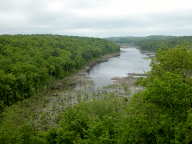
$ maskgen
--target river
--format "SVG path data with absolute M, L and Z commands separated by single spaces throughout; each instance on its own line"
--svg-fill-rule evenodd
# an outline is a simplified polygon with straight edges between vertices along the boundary
M 151 60 L 148 57 L 146 53 L 143 53 L 138 49 L 134 47 L 131 47 L 127 48 L 121 48 L 120 56 L 111 58 L 108 61 L 100 63 L 96 65 L 89 71 L 88 76 L 92 79 L 95 86 L 95 88 L 99 88 L 112 84 L 113 82 L 112 78 L 117 77 L 124 77 L 128 76 L 128 73 L 142 73 L 146 72 L 150 70 L 150 64 Z

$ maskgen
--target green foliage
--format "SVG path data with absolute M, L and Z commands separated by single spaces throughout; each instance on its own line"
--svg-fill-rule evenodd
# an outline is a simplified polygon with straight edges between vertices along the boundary
M 47 87 L 52 80 L 64 77 L 75 71 L 80 69 L 92 60 L 106 54 L 120 51 L 119 50 L 119 47 L 111 42 L 104 40 L 96 38 L 76 37 L 71 37 L 55 35 L 2 35 L 0 38 L 0 107 L 4 108 L 4 105 L 11 105 L 17 101 L 22 100 L 31 96 L 35 94 L 40 90 Z
M 192 86 L 191 71 L 192 63 L 191 65 L 192 50 L 183 48 L 175 48 L 173 49 L 161 50 L 156 56 L 152 65 L 152 70 L 149 75 L 146 79 L 142 80 L 142 85 L 146 87 L 144 91 L 141 94 L 143 98 L 146 103 L 154 104 L 156 107 L 156 109 L 160 109 L 159 115 L 164 115 L 162 120 L 160 116 L 157 120 L 160 124 L 161 134 L 165 126 L 170 131 L 167 131 L 168 137 L 162 137 L 161 139 L 167 143 L 192 143 L 188 136 L 191 134 L 187 130 L 190 126 L 190 119 L 192 103 Z M 156 139 L 158 139 L 160 133 L 157 133 Z M 158 128 L 155 128 L 155 132 L 158 132 Z M 164 143 L 160 141 L 159 143 Z M 162 121 L 163 125 L 161 126 Z
M 92 143 L 100 144 L 104 143 L 127 144 L 178 144 L 183 143 L 190 144 L 192 141 L 191 137 L 192 121 L 191 122 L 192 116 L 191 112 L 192 104 L 192 83 L 190 70 L 191 68 L 191 64 L 192 50 L 180 48 L 173 49 L 169 49 L 159 52 L 152 65 L 152 70 L 148 75 L 148 77 L 139 82 L 145 87 L 145 90 L 132 97 L 130 103 L 123 102 L 122 98 L 120 105 L 115 98 L 113 103 L 111 103 L 111 99 L 92 102 L 85 104 L 79 105 L 66 111 L 61 119 L 59 128 L 49 132 L 48 135 L 48 139 L 52 139 L 55 143 L 60 144 L 70 143 L 72 144 L 81 143 L 79 144 Z
M 21 125 L 18 121 L 18 123 L 6 122 L 1 123 L 2 126 L 0 128 L 0 143 L 3 144 L 45 144 L 47 143 L 46 140 L 39 135 L 37 135 L 37 133 L 34 129 L 30 122 L 27 122 L 26 120 L 26 122 Z
M 167 71 L 168 72 L 170 72 L 183 75 L 184 76 L 191 75 L 192 69 L 191 70 L 192 64 L 192 59 L 191 54 L 192 56 L 192 51 L 189 49 L 181 47 L 176 47 L 178 48 L 163 50 L 159 50 L 159 51 L 156 56 L 154 60 L 154 64 L 153 62 L 152 67 L 153 68 L 152 72 L 157 74 L 158 73 L 160 74 Z
M 22 126 L 17 127 L 18 124 L 7 121 L 1 121 L 0 132 L 0 143 L 12 144 L 13 143 L 23 144 L 27 143 L 32 144 L 88 144 L 92 143 L 95 144 L 192 144 L 192 81 L 191 77 L 192 59 L 192 49 L 186 49 L 184 45 L 176 48 L 160 50 L 157 54 L 153 61 L 151 73 L 150 71 L 147 77 L 139 81 L 139 84 L 145 88 L 144 90 L 128 99 L 128 101 L 123 98 L 114 95 L 102 96 L 97 100 L 79 104 L 69 108 L 64 111 L 59 118 L 58 126 L 54 128 L 50 129 L 46 132 L 38 132 L 29 121 L 25 121 Z M 9 87 L 18 78 L 11 73 L 8 76 L 2 69 L 1 73 L 4 78 L 10 81 L 9 85 L 3 85 L 8 90 L 4 92 L 12 92 Z M 57 65 L 60 61 L 56 60 L 50 60 Z M 89 59 L 90 53 L 86 53 L 85 57 Z M 77 59 L 81 59 L 83 55 L 78 55 Z M 21 75 L 20 78 L 24 80 L 26 77 Z M 54 51 L 54 55 L 58 55 L 58 53 Z M 52 67 L 53 73 L 56 67 Z M 25 65 L 23 66 L 22 70 L 25 70 Z M 8 115 L 13 116 L 15 115 L 10 113 Z M 17 122 L 21 122 L 19 118 Z
M 62 115 L 60 123 L 59 128 L 55 130 L 55 129 L 51 130 L 48 135 L 47 138 L 50 144 L 56 143 L 59 144 L 73 144 L 78 143 L 87 144 L 92 143 L 99 144 L 103 144 L 107 143 L 109 144 L 113 144 L 117 143 L 117 139 L 119 130 L 118 124 L 124 111 L 123 108 L 125 104 L 125 103 L 122 99 L 114 98 L 105 98 L 104 100 L 100 100 L 87 103 L 83 103 L 72 108 L 70 108 L 65 112 Z

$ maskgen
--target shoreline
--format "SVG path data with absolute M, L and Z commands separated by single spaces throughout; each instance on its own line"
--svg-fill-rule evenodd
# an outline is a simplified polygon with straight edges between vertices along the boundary
M 102 56 L 101 57 L 96 59 L 97 60 L 93 60 L 92 62 L 89 62 L 87 66 L 85 66 L 84 70 L 89 73 L 90 70 L 96 65 L 100 63 L 108 61 L 108 59 L 115 57 L 116 57 L 120 56 L 120 52 L 116 52 L 116 53 L 109 54 Z
M 50 127 L 54 127 L 58 126 L 56 124 L 59 114 L 64 111 L 67 107 L 73 106 L 81 102 L 85 102 L 94 97 L 94 92 L 91 92 L 92 85 L 92 81 L 88 78 L 87 77 L 87 70 L 91 70 L 92 67 L 99 63 L 107 60 L 110 58 L 120 55 L 119 51 L 118 53 L 114 53 L 105 55 L 90 62 L 84 67 L 78 71 L 75 72 L 68 76 L 63 79 L 53 81 L 49 87 L 41 91 L 40 93 L 29 98 L 18 102 L 9 107 L 6 107 L 2 113 L 1 114 L 6 114 L 14 112 L 14 115 L 13 115 L 7 119 L 14 121 L 15 118 L 26 118 L 21 120 L 21 121 L 30 120 L 36 130 L 40 131 L 49 129 Z M 7 120 L 6 116 L 1 118 L 3 119 Z
M 117 53 L 107 54 L 102 56 L 89 62 L 83 67 L 79 70 L 74 72 L 70 75 L 62 79 L 58 80 L 56 80 L 52 83 L 51 88 L 48 88 L 48 91 L 56 90 L 63 91 L 66 89 L 69 89 L 74 88 L 81 83 L 80 78 L 81 80 L 84 79 L 88 79 L 87 76 L 87 75 L 93 67 L 100 63 L 107 61 L 108 61 L 108 59 L 115 57 L 120 56 L 120 52 L 115 52 Z

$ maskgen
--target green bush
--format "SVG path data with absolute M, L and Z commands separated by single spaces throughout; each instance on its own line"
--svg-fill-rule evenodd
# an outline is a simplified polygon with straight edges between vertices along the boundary
M 123 99 L 113 98 L 107 98 L 104 100 L 100 100 L 87 103 L 83 103 L 72 108 L 70 108 L 63 113 L 60 121 L 59 128 L 55 130 L 55 129 L 51 130 L 49 133 L 47 138 L 50 143 L 51 144 L 55 143 L 62 144 L 73 144 L 78 143 L 87 144 L 91 143 L 100 144 L 115 144 L 120 131 L 120 129 L 118 125 L 120 121 L 121 118 L 125 112 L 124 109 L 126 102 L 123 101 Z

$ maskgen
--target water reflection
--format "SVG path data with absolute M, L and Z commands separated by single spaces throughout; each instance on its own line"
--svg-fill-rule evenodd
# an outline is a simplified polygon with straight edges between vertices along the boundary
M 112 80 L 110 80 L 114 77 L 123 77 L 128 75 L 128 73 L 143 73 L 150 70 L 150 59 L 146 58 L 147 57 L 146 53 L 141 53 L 141 51 L 136 48 L 132 47 L 133 48 L 121 48 L 121 51 L 120 56 L 112 58 L 111 58 L 106 62 L 105 62 L 98 64 L 92 68 L 89 72 L 89 76 L 94 82 L 96 88 L 102 87 L 107 85 L 112 84 Z

